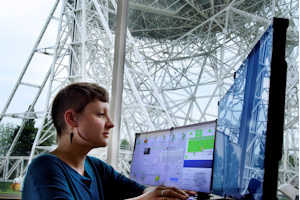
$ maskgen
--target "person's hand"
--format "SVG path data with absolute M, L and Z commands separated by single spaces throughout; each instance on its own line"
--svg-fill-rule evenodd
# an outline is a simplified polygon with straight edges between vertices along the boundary
M 183 200 L 188 199 L 190 195 L 196 195 L 196 192 L 192 191 L 182 190 L 174 187 L 170 187 L 164 186 L 162 184 L 162 186 L 146 188 L 143 195 L 139 198 L 137 199 L 144 200 L 179 200 L 177 199 Z

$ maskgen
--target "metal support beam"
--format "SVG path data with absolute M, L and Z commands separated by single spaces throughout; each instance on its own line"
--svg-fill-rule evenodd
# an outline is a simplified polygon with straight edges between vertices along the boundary
M 118 1 L 117 12 L 117 22 L 115 42 L 114 65 L 113 70 L 112 91 L 110 107 L 110 115 L 112 120 L 115 125 L 110 136 L 108 144 L 107 155 L 107 162 L 112 165 L 116 169 L 118 169 L 118 156 L 119 152 L 120 132 L 121 120 L 122 98 L 123 86 L 124 72 L 125 54 L 126 40 L 127 22 L 128 0 Z
M 0 121 L 1 123 L 2 119 L 6 112 L 21 82 L 28 67 L 38 46 L 51 20 L 51 18 L 53 15 L 60 0 L 57 0 L 54 5 L 46 21 L 42 30 L 39 35 L 37 40 L 31 52 L 29 57 L 26 62 L 18 79 L 9 97 L 0 115 Z

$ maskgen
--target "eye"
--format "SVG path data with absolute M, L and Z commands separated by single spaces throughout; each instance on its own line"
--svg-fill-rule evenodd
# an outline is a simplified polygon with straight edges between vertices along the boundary
M 97 114 L 99 117 L 105 116 L 105 113 L 103 112 L 101 112 Z

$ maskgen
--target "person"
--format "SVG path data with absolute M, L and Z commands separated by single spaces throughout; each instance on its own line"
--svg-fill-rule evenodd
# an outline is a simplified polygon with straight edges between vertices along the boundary
M 103 88 L 93 83 L 80 82 L 71 84 L 61 90 L 56 96 L 53 101 L 51 114 L 53 122 L 57 132 L 57 147 L 54 151 L 42 154 L 33 160 L 29 166 L 23 183 L 22 200 L 49 199 L 79 199 L 106 200 L 129 199 L 135 200 L 176 199 L 186 199 L 191 195 L 197 194 L 192 191 L 185 191 L 172 187 L 163 186 L 151 187 L 147 187 L 136 182 L 115 171 L 112 166 L 94 157 L 87 155 L 89 151 L 94 148 L 107 146 L 107 142 L 109 135 L 109 130 L 115 126 L 109 116 L 109 99 L 108 92 Z

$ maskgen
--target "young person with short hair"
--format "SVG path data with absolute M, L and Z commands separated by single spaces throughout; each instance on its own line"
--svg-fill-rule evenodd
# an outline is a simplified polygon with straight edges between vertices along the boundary
M 195 195 L 195 192 L 189 191 L 185 191 L 172 187 L 161 186 L 155 187 L 149 187 L 139 184 L 132 180 L 115 171 L 112 166 L 96 158 L 87 155 L 89 151 L 94 148 L 107 146 L 107 142 L 109 135 L 109 130 L 115 126 L 109 116 L 109 97 L 108 93 L 104 88 L 92 83 L 73 83 L 62 89 L 55 97 L 52 106 L 52 117 L 53 123 L 57 131 L 57 140 L 58 146 L 54 151 L 40 155 L 32 161 L 28 169 L 23 185 L 22 200 L 49 199 L 60 199 L 107 200 L 130 199 L 134 200 L 177 199 L 186 199 L 191 195 Z

